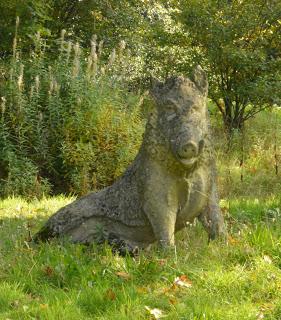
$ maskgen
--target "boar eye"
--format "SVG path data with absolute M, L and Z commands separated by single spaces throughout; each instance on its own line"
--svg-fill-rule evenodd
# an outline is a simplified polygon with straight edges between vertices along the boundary
M 167 113 L 168 112 L 169 113 L 176 112 L 177 110 L 176 106 L 173 104 L 168 104 L 165 109 Z
M 172 99 L 168 99 L 166 102 L 166 104 L 165 108 L 167 112 L 177 112 L 179 108 L 176 102 Z
M 201 108 L 200 104 L 193 104 L 191 108 L 195 111 L 199 111 Z
M 167 120 L 170 121 L 172 120 L 177 116 L 175 112 L 173 113 L 171 113 L 167 115 Z
M 170 121 L 176 117 L 177 115 L 177 111 L 178 109 L 176 105 L 172 103 L 168 103 L 170 104 L 167 104 L 165 108 L 167 119 L 169 121 Z

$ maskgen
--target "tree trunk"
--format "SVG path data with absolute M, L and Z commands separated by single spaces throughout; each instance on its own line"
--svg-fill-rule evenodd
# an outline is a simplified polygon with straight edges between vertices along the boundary
M 242 131 L 244 124 L 243 117 L 243 113 L 239 104 L 230 100 L 229 98 L 224 98 L 224 110 L 223 117 L 224 127 L 228 137 L 231 138 L 232 135 L 234 130 Z

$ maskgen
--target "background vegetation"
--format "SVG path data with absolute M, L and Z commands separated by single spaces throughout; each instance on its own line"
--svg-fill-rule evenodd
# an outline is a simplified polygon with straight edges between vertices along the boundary
M 244 191 L 259 177 L 264 184 L 270 183 L 272 192 L 280 185 L 275 183 L 279 168 L 279 122 L 281 56 L 280 52 L 281 6 L 279 1 L 195 1 L 191 0 L 171 1 L 113 1 L 86 0 L 80 1 L 54 0 L 42 1 L 11 1 L 0 3 L 1 20 L 0 33 L 1 40 L 0 75 L 1 116 L 0 127 L 0 196 L 23 195 L 27 197 L 40 197 L 44 194 L 71 193 L 84 194 L 91 190 L 99 189 L 113 182 L 133 159 L 140 144 L 145 121 L 145 113 L 150 103 L 147 93 L 150 75 L 161 77 L 180 73 L 188 75 L 193 66 L 199 63 L 208 71 L 210 86 L 210 110 L 215 121 L 217 156 L 224 155 L 220 167 L 222 192 L 233 192 L 234 186 L 243 184 Z M 268 110 L 257 120 L 245 125 L 245 121 L 264 110 Z

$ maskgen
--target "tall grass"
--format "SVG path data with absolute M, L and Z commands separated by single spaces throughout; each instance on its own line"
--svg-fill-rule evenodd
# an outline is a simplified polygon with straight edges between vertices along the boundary
M 217 115 L 213 115 L 212 119 L 214 130 L 214 143 L 218 168 L 220 193 L 223 198 L 236 198 L 234 197 L 255 198 L 273 197 L 280 193 L 281 187 L 280 173 L 281 167 L 281 110 L 277 108 L 265 111 L 260 113 L 254 118 L 247 121 L 243 132 L 235 132 L 231 141 L 229 142 L 221 127 L 221 122 Z
M 65 30 L 62 34 L 53 53 L 45 53 L 49 48 L 37 32 L 33 49 L 28 56 L 22 54 L 14 40 L 13 56 L 6 67 L 6 79 L 0 90 L 1 101 L 0 126 L 0 195 L 23 195 L 27 197 L 38 197 L 51 192 L 74 192 L 82 195 L 92 189 L 100 188 L 110 183 L 119 176 L 134 156 L 138 148 L 143 128 L 143 123 L 140 113 L 141 95 L 129 91 L 128 81 L 131 81 L 134 74 L 133 64 L 123 41 L 107 58 L 103 53 L 103 43 L 94 36 L 91 41 L 91 47 L 87 50 L 80 48 L 79 43 L 65 42 Z

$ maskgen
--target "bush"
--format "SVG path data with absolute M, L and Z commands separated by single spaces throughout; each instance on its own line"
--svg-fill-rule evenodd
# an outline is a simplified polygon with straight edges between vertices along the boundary
M 133 81 L 134 72 L 132 63 L 123 43 L 112 52 L 108 60 L 102 59 L 102 46 L 97 50 L 96 37 L 92 38 L 90 53 L 81 51 L 78 43 L 65 42 L 63 32 L 55 55 L 46 54 L 46 45 L 38 33 L 35 39 L 35 46 L 29 57 L 22 57 L 20 50 L 14 47 L 14 53 L 7 68 L 6 80 L 0 91 L 1 98 L 0 147 L 0 176 L 1 182 L 0 195 L 4 196 L 8 194 L 31 196 L 40 196 L 44 193 L 70 192 L 84 194 L 93 189 L 98 189 L 111 183 L 124 169 L 134 157 L 139 146 L 143 129 L 143 122 L 140 112 L 141 95 L 129 91 L 129 81 Z

